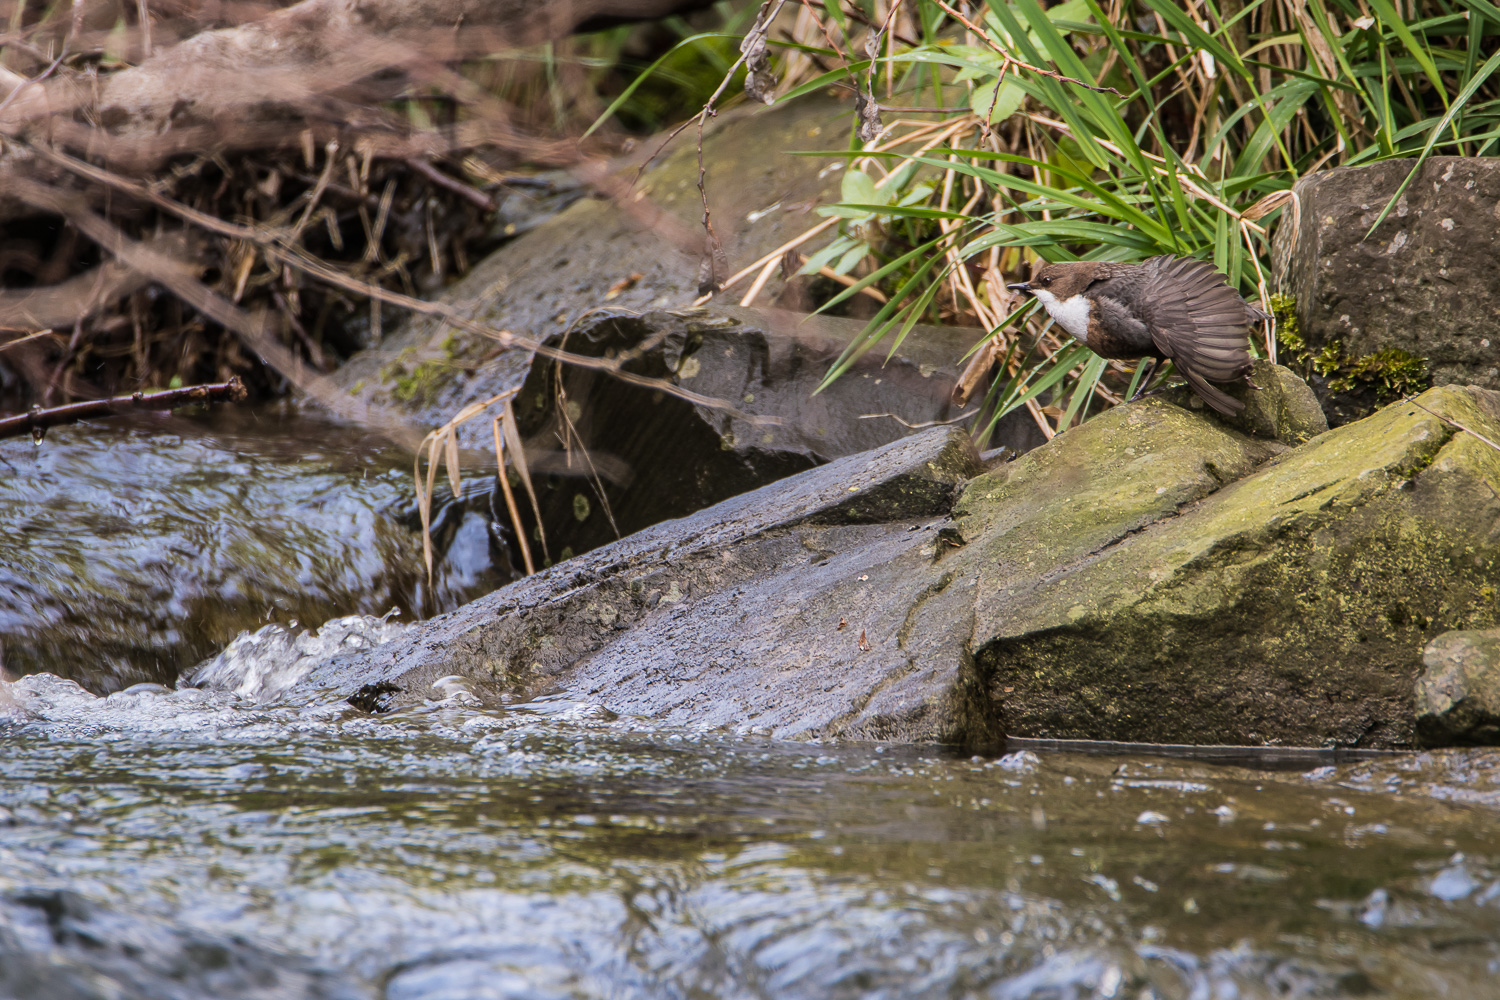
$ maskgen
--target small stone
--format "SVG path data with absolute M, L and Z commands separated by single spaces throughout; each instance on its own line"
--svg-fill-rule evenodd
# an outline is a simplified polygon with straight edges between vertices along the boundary
M 1427 746 L 1500 744 L 1500 629 L 1450 631 L 1440 635 L 1427 645 L 1423 654 L 1424 672 L 1417 680 L 1415 689 L 1418 738 Z

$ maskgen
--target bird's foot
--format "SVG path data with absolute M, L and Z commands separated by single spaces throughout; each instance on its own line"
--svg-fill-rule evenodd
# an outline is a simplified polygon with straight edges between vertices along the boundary
M 1135 402 L 1144 396 L 1150 383 L 1155 376 L 1159 361 L 1153 358 L 1148 363 L 1145 373 L 1138 382 L 1136 390 L 1133 395 L 1129 398 L 1128 402 Z

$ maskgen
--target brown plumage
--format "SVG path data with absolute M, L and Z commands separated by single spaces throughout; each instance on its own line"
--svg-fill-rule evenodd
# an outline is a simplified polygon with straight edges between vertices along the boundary
M 1250 327 L 1264 319 L 1264 313 L 1245 301 L 1210 264 L 1190 258 L 1158 256 L 1137 264 L 1087 261 L 1039 265 L 1029 282 L 1009 286 L 1036 296 L 1061 328 L 1099 355 L 1113 359 L 1151 358 L 1153 370 L 1158 360 L 1170 359 L 1200 397 L 1222 414 L 1233 415 L 1244 405 L 1209 383 L 1238 382 L 1251 370 Z

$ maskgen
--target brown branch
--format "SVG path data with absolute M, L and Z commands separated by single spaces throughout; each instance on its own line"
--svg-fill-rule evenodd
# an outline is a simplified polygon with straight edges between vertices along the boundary
M 309 371 L 308 366 L 272 335 L 266 315 L 247 313 L 199 281 L 195 266 L 128 238 L 118 228 L 92 211 L 80 195 L 58 190 L 13 173 L 0 175 L 0 194 L 10 195 L 38 209 L 63 216 L 81 232 L 122 262 L 162 285 L 207 318 L 234 332 L 267 364 L 303 392 L 333 412 L 376 429 L 397 444 L 414 451 L 422 435 L 387 413 L 354 401 L 328 379 Z
M 19 291 L 0 291 L 0 327 L 18 330 L 42 330 L 68 328 L 98 312 L 110 304 L 148 284 L 149 278 L 119 260 L 110 260 L 87 272 L 56 284 Z M 179 233 L 145 241 L 142 245 L 151 249 L 179 256 L 189 250 L 189 241 Z
M 483 211 L 492 211 L 495 207 L 493 200 L 482 192 L 460 182 L 437 169 L 425 160 L 418 157 L 408 157 L 405 162 L 412 168 L 434 183 L 456 193 L 472 202 Z
M 37 405 L 24 414 L 0 419 L 0 439 L 31 433 L 38 442 L 49 428 L 94 418 L 111 416 L 131 410 L 162 411 L 191 404 L 228 401 L 237 402 L 245 399 L 248 391 L 235 375 L 224 383 L 198 385 L 150 393 L 137 392 L 131 395 L 76 403 L 44 409 Z
M 0 118 L 0 133 L 16 135 L 44 119 L 63 125 L 78 110 L 107 129 L 78 128 L 53 138 L 79 149 L 92 132 L 114 139 L 147 139 L 168 149 L 177 146 L 175 133 L 206 127 L 232 145 L 243 146 L 238 131 L 263 127 L 286 134 L 287 124 L 298 119 L 328 121 L 328 105 L 359 82 L 377 95 L 395 96 L 404 85 L 402 72 L 415 60 L 447 62 L 564 37 L 587 22 L 601 18 L 650 19 L 706 5 L 704 0 L 572 0 L 542 3 L 535 0 L 304 0 L 249 23 L 202 33 L 156 53 L 137 66 L 102 76 L 97 92 L 87 78 L 71 77 L 14 89 Z

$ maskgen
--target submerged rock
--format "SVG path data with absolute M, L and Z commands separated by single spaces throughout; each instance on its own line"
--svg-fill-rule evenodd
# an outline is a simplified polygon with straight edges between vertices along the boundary
M 1284 349 L 1299 358 L 1334 424 L 1364 417 L 1379 403 L 1430 384 L 1472 384 L 1500 390 L 1500 162 L 1493 158 L 1436 156 L 1427 160 L 1377 228 L 1370 230 L 1417 162 L 1399 158 L 1357 168 L 1337 168 L 1307 175 L 1295 187 L 1300 211 L 1286 210 L 1276 236 L 1276 287 L 1292 297 L 1280 331 Z
M 1475 744 L 1492 745 L 1500 743 L 1500 629 L 1447 631 L 1430 642 L 1423 653 L 1424 672 L 1417 681 L 1416 692 L 1417 728 L 1422 742 L 1431 745 Z
M 780 736 L 840 736 L 985 744 L 1004 736 L 1161 742 L 1406 747 L 1416 737 L 1413 691 L 1423 645 L 1437 630 L 1490 624 L 1500 618 L 1493 581 L 1500 564 L 1500 454 L 1434 414 L 1500 438 L 1500 394 L 1448 386 L 1290 450 L 1159 398 L 1112 409 L 1005 466 L 980 474 L 964 436 L 938 429 L 792 477 L 679 521 L 664 523 L 492 594 L 385 647 L 326 665 L 308 683 L 350 695 L 375 685 L 396 705 L 425 699 L 434 680 L 456 674 L 471 678 L 480 697 L 500 701 L 558 690 L 616 711 L 674 723 L 764 729 Z M 955 501 L 954 483 L 972 475 Z

